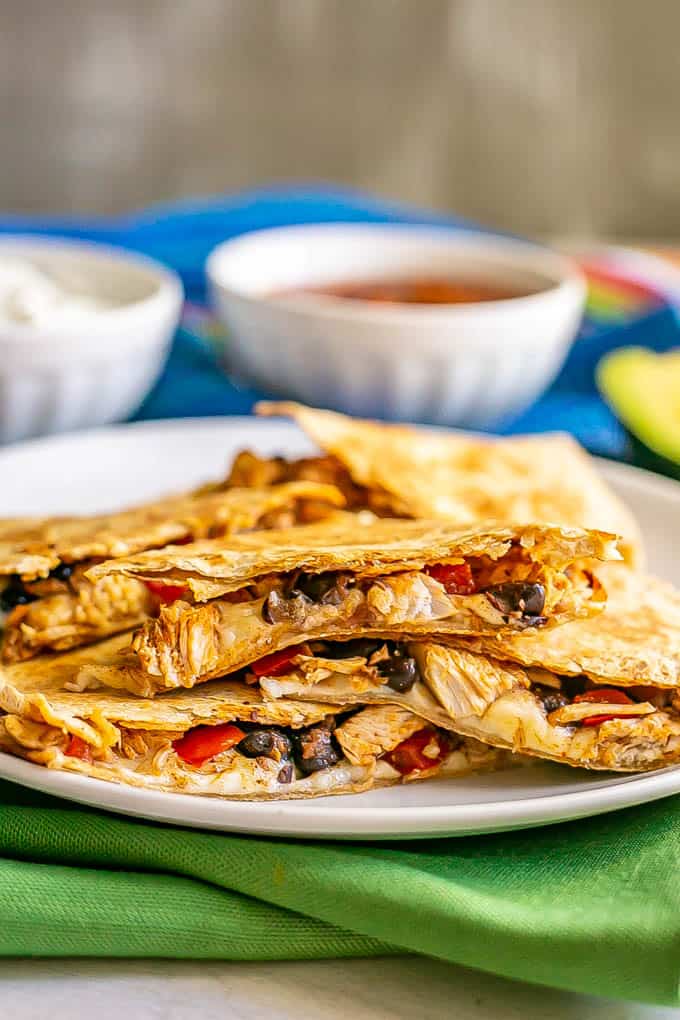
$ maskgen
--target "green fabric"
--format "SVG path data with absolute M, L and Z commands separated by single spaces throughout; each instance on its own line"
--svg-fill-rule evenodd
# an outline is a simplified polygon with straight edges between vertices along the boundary
M 676 799 L 577 823 L 485 837 L 382 844 L 309 843 L 191 831 L 106 815 L 0 782 L 0 955 L 152 957 L 251 960 L 368 956 L 412 950 L 524 980 L 590 993 L 677 1005 L 680 964 L 680 815 Z

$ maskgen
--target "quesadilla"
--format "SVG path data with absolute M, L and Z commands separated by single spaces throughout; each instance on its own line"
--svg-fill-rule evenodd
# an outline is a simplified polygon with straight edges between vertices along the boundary
M 140 551 L 256 527 L 294 523 L 296 511 L 308 501 L 325 504 L 327 509 L 343 506 L 343 498 L 335 487 L 312 482 L 297 482 L 260 489 L 238 489 L 170 498 L 106 516 L 0 521 L 0 612 L 7 613 L 2 658 L 7 662 L 28 658 L 46 649 L 63 650 L 136 626 L 170 594 L 160 586 L 153 587 L 129 577 L 103 577 L 94 582 L 87 579 L 86 571 L 100 560 L 118 556 L 128 556 Z
M 660 768 L 680 761 L 680 692 L 651 686 L 620 688 L 599 685 L 585 677 L 565 677 L 545 669 L 522 667 L 433 641 L 401 642 L 362 639 L 354 642 L 313 642 L 286 659 L 271 657 L 269 663 L 258 663 L 247 680 L 257 684 L 266 697 L 373 706 L 374 711 L 392 704 L 482 742 L 526 755 L 580 767 L 621 771 L 638 771 Z M 619 658 L 619 670 L 624 671 L 626 659 Z M 446 720 L 443 724 L 438 713 L 444 710 Z
M 286 799 L 355 792 L 436 775 L 454 776 L 483 768 L 496 768 L 512 760 L 506 753 L 451 733 L 446 714 L 428 694 L 414 709 L 390 704 L 371 706 L 267 698 L 258 689 L 236 680 L 213 681 L 197 691 L 168 693 L 149 701 L 108 689 L 76 693 L 69 689 L 84 659 L 106 663 L 122 648 L 124 635 L 89 648 L 6 667 L 0 674 L 0 708 L 8 713 L 0 718 L 0 749 L 41 765 L 138 787 L 186 793 L 248 799 Z
M 456 731 L 497 746 L 575 766 L 620 771 L 639 771 L 660 768 L 680 761 L 680 700 L 676 692 L 650 686 L 627 688 L 594 685 L 585 677 L 566 677 L 550 672 L 500 663 L 464 650 L 426 642 L 410 646 L 425 682 L 449 713 Z M 484 674 L 486 684 L 493 675 L 502 692 L 485 708 L 470 713 L 466 695 L 469 686 L 474 690 L 479 674 Z M 510 690 L 506 689 L 512 678 L 515 682 Z
M 130 650 L 104 678 L 104 683 L 148 696 L 165 689 L 186 687 L 233 672 L 266 655 L 305 640 L 361 636 L 498 634 L 555 624 L 600 610 L 605 596 L 590 572 L 574 564 L 588 558 L 617 559 L 616 538 L 605 533 L 538 525 L 459 528 L 440 522 L 384 520 L 366 524 L 333 523 L 249 534 L 167 550 L 154 551 L 97 565 L 87 573 L 93 581 L 123 577 L 166 586 L 178 593 L 177 601 L 166 605 L 134 635 Z M 101 679 L 95 666 L 83 683 Z
M 606 607 L 596 620 L 583 619 L 540 633 L 526 629 L 520 641 L 511 636 L 505 638 L 501 649 L 495 641 L 481 637 L 456 643 L 474 650 L 529 666 L 538 666 L 566 676 L 586 676 L 595 683 L 619 686 L 650 685 L 661 688 L 680 688 L 680 592 L 668 583 L 646 574 L 633 572 L 619 564 L 599 564 L 596 573 L 608 593 Z
M 627 562 L 639 566 L 643 560 L 641 533 L 633 516 L 593 469 L 592 461 L 572 437 L 564 434 L 487 439 L 478 435 L 427 430 L 350 418 L 340 414 L 287 402 L 258 404 L 258 414 L 291 416 L 323 451 L 325 456 L 287 463 L 279 458 L 267 461 L 247 452 L 237 457 L 230 478 L 233 485 L 267 484 L 301 477 L 335 483 L 344 493 L 350 508 L 366 506 L 379 515 L 451 520 L 460 524 L 492 519 L 502 522 L 544 522 L 614 531 L 624 537 L 621 548 Z

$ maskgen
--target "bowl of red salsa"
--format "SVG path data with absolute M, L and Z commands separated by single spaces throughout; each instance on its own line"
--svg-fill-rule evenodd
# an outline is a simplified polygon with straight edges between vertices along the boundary
M 227 332 L 222 357 L 230 372 L 266 391 L 360 415 L 475 427 L 488 426 L 520 412 L 547 387 L 559 370 L 578 328 L 585 299 L 585 281 L 571 261 L 545 248 L 510 238 L 442 228 L 399 225 L 327 224 L 257 231 L 223 243 L 210 256 L 207 267 L 212 303 Z

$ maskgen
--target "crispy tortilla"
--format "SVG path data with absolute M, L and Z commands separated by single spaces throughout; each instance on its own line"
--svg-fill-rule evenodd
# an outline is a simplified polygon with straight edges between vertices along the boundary
M 159 690 L 191 686 L 239 669 L 266 654 L 306 640 L 324 637 L 340 639 L 367 633 L 379 636 L 494 633 L 527 626 L 546 625 L 600 610 L 602 594 L 581 571 L 569 577 L 562 568 L 575 559 L 595 556 L 616 557 L 616 542 L 607 534 L 546 526 L 458 528 L 439 522 L 381 520 L 368 525 L 315 525 L 284 531 L 236 536 L 219 543 L 203 543 L 102 564 L 88 573 L 94 579 L 121 574 L 184 587 L 200 598 L 225 595 L 197 605 L 181 600 L 164 607 L 156 619 L 148 620 L 132 641 L 132 651 L 116 668 L 84 667 L 84 683 L 100 681 L 147 696 Z M 520 614 L 505 615 L 492 606 L 483 589 L 466 595 L 449 594 L 440 582 L 420 569 L 430 564 L 459 563 L 473 560 L 486 575 L 490 586 L 507 581 L 540 582 L 545 591 L 545 616 L 525 618 Z M 286 577 L 299 569 L 314 574 L 348 575 L 352 583 L 333 599 L 295 605 L 281 587 Z M 285 606 L 294 605 L 293 614 L 272 620 L 264 610 L 273 595 Z
M 295 514 L 298 505 L 312 499 L 317 507 L 325 502 L 327 512 L 343 504 L 343 498 L 335 487 L 302 481 L 259 489 L 238 489 L 170 499 L 109 516 L 52 519 L 39 522 L 0 522 L 0 575 L 17 572 L 37 600 L 15 607 L 8 618 L 2 654 L 5 663 L 29 658 L 45 650 L 64 650 L 138 626 L 157 604 L 145 584 L 136 579 L 117 576 L 87 580 L 80 560 L 91 566 L 93 557 L 125 556 L 140 550 L 197 537 L 229 533 L 281 521 L 281 514 Z M 48 574 L 62 563 L 74 568 L 63 582 Z
M 541 633 L 525 631 L 520 639 L 505 637 L 501 649 L 495 641 L 480 637 L 463 643 L 466 647 L 528 666 L 540 666 L 564 675 L 586 675 L 596 682 L 618 686 L 649 685 L 660 687 L 680 687 L 680 592 L 668 583 L 648 575 L 634 572 L 621 565 L 598 566 L 598 574 L 608 593 L 606 608 L 595 620 L 578 620 Z
M 318 724 L 345 708 L 333 703 L 266 698 L 259 690 L 234 680 L 205 684 L 199 692 L 182 692 L 145 700 L 107 689 L 83 692 L 64 689 L 73 683 L 84 658 L 105 663 L 120 653 L 125 638 L 117 637 L 94 647 L 4 668 L 0 676 L 0 708 L 7 714 L 0 719 L 0 749 L 47 767 L 71 771 L 118 783 L 167 791 L 248 799 L 285 799 L 355 792 L 400 782 L 401 776 L 381 755 L 427 724 L 426 719 L 405 708 L 388 705 L 359 712 L 348 719 L 342 717 L 335 733 L 341 755 L 337 763 L 305 776 L 293 773 L 292 780 L 279 778 L 284 761 L 266 757 L 248 758 L 231 747 L 204 764 L 189 765 L 178 756 L 172 742 L 196 727 L 241 722 L 296 730 Z M 438 774 L 459 775 L 474 769 L 498 767 L 509 759 L 506 754 L 472 740 L 451 738 L 450 750 Z M 435 711 L 440 721 L 446 722 L 446 714 Z
M 381 519 L 362 524 L 346 518 L 336 522 L 231 536 L 228 541 L 203 541 L 179 548 L 152 550 L 130 558 L 121 557 L 96 565 L 87 574 L 93 580 L 113 573 L 178 585 L 185 584 L 199 602 L 238 590 L 270 574 L 302 570 L 310 572 L 345 571 L 367 576 L 421 569 L 425 564 L 462 562 L 465 558 L 485 556 L 498 561 L 514 547 L 522 549 L 531 560 L 558 570 L 585 558 L 619 561 L 618 540 L 612 533 L 538 524 L 504 526 L 483 522 L 470 526 L 455 526 L 441 521 Z
M 445 433 L 357 419 L 288 402 L 258 403 L 257 412 L 264 415 L 281 415 L 293 418 L 325 453 L 332 455 L 349 473 L 354 484 L 364 487 L 370 495 L 366 505 L 386 508 L 394 516 L 441 518 L 463 523 L 480 520 L 553 522 L 566 525 L 611 530 L 625 537 L 621 549 L 627 561 L 640 567 L 643 557 L 641 533 L 633 515 L 604 482 L 581 447 L 567 433 L 493 439 L 462 433 Z
M 171 497 L 145 504 L 133 509 L 105 515 L 82 517 L 58 517 L 40 520 L 13 520 L 0 522 L 0 575 L 20 575 L 25 581 L 47 576 L 58 563 L 73 563 L 87 560 L 129 556 L 141 551 L 183 541 L 252 528 L 265 514 L 291 506 L 297 501 L 309 499 L 340 507 L 344 505 L 344 499 L 335 487 L 312 482 L 294 482 L 255 490 L 246 488 Z
M 278 703 L 264 700 L 258 690 L 237 680 L 222 680 L 203 685 L 199 693 L 171 692 L 154 699 L 139 698 L 113 689 L 101 688 L 95 691 L 79 691 L 75 680 L 82 663 L 110 663 L 129 642 L 127 635 L 118 635 L 109 640 L 65 654 L 43 656 L 29 663 L 18 663 L 0 670 L 0 708 L 6 712 L 57 727 L 65 733 L 79 736 L 98 750 L 112 745 L 110 725 L 139 729 L 182 733 L 193 726 L 235 720 L 299 727 L 320 721 L 330 711 L 338 710 L 337 706 L 288 702 Z

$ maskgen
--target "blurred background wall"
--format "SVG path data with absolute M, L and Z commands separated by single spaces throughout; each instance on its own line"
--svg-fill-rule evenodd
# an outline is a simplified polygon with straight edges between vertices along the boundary
M 205 194 L 283 180 L 326 179 L 457 212 L 512 230 L 538 235 L 679 238 L 680 229 L 680 2 L 671 0 L 372 0 L 0 0 L 0 208 L 22 212 L 69 211 L 109 213 L 180 196 Z

